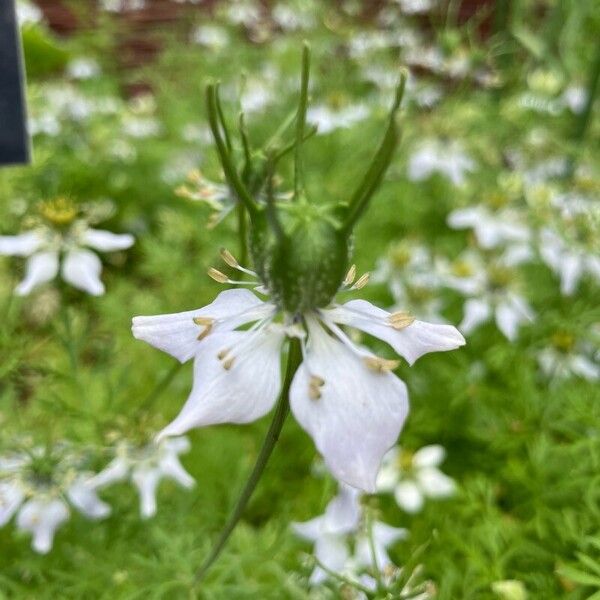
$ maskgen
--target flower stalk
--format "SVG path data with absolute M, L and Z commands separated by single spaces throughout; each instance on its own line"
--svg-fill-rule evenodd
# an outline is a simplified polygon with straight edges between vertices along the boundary
M 278 439 L 289 411 L 289 391 L 294 376 L 301 362 L 302 358 L 299 339 L 292 339 L 289 344 L 289 351 L 285 376 L 280 396 L 275 409 L 274 415 L 253 469 L 227 522 L 220 534 L 210 553 L 196 574 L 196 581 L 200 582 L 221 553 L 242 516 L 249 501 L 260 480 Z

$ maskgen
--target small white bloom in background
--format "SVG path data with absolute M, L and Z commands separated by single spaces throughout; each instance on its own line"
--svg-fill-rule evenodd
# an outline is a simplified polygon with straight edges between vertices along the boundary
M 225 18 L 230 24 L 239 25 L 243 25 L 248 28 L 251 28 L 259 25 L 262 19 L 262 10 L 260 4 L 251 0 L 238 0 L 237 2 L 231 3 L 225 3 L 223 10 Z
M 63 280 L 74 287 L 95 296 L 102 295 L 105 289 L 99 277 L 102 267 L 100 260 L 96 254 L 86 248 L 91 248 L 103 252 L 122 250 L 130 247 L 135 242 L 131 234 L 115 234 L 109 231 L 90 228 L 85 218 L 80 218 L 78 208 L 72 203 L 62 198 L 53 201 L 42 203 L 40 210 L 42 219 L 35 228 L 15 236 L 0 236 L 0 255 L 27 257 L 25 276 L 15 289 L 15 293 L 22 296 L 27 295 L 35 288 L 55 278 L 60 273 Z
M 531 238 L 531 232 L 526 223 L 526 215 L 521 212 L 511 208 L 505 208 L 494 212 L 482 204 L 468 207 L 455 209 L 448 215 L 447 224 L 454 229 L 472 229 L 479 245 L 484 249 L 489 249 L 509 245 L 521 245 L 528 249 Z
M 317 126 L 319 135 L 327 134 L 339 128 L 347 128 L 365 119 L 369 116 L 370 112 L 369 108 L 363 104 L 351 104 L 337 108 L 323 104 L 312 106 L 308 109 L 306 117 L 307 122 Z
M 278 2 L 272 9 L 271 16 L 274 21 L 282 30 L 287 31 L 307 30 L 313 28 L 317 22 L 315 16 L 318 6 L 310 2 L 304 1 L 292 3 L 288 0 L 285 2 Z
M 92 479 L 92 483 L 97 490 L 117 482 L 130 480 L 138 490 L 140 502 L 140 513 L 143 518 L 149 518 L 155 515 L 157 510 L 156 494 L 158 486 L 162 479 L 171 479 L 183 487 L 189 489 L 195 485 L 195 481 L 180 463 L 179 455 L 189 451 L 189 441 L 184 437 L 167 439 L 159 443 L 152 442 L 140 448 L 127 443 L 123 443 L 117 447 L 115 457 L 109 465 Z
M 432 10 L 437 4 L 437 0 L 396 0 L 400 6 L 403 12 L 407 14 L 420 14 L 428 12 Z
M 191 35 L 191 42 L 213 49 L 218 50 L 225 48 L 230 42 L 230 38 L 226 29 L 217 25 L 211 24 L 203 24 L 194 29 Z
M 0 527 L 6 525 L 16 513 L 16 528 L 30 533 L 32 537 L 32 547 L 37 553 L 46 554 L 52 549 L 55 533 L 60 526 L 70 518 L 69 504 L 89 519 L 99 519 L 107 517 L 110 513 L 110 507 L 97 496 L 97 489 L 92 483 L 92 473 L 77 471 L 77 458 L 67 453 L 59 453 L 55 456 L 45 454 L 43 450 L 37 448 L 28 453 L 16 453 L 0 459 Z
M 595 352 L 591 344 L 580 342 L 571 334 L 563 332 L 557 332 L 552 336 L 550 345 L 538 352 L 537 359 L 541 371 L 549 378 L 565 379 L 576 376 L 592 381 L 600 380 L 600 365 L 596 359 L 599 358 L 597 348 Z
M 534 321 L 535 313 L 523 294 L 523 282 L 516 267 L 523 262 L 529 259 L 529 253 L 514 253 L 508 252 L 495 256 L 484 257 L 473 251 L 467 251 L 451 264 L 440 260 L 438 266 L 447 287 L 455 290 L 467 297 L 463 307 L 463 318 L 458 328 L 465 334 L 469 334 L 484 323 L 493 319 L 501 332 L 511 341 L 515 340 L 521 325 Z
M 350 552 L 348 546 L 348 536 L 358 530 L 362 513 L 359 490 L 342 484 L 337 495 L 329 503 L 324 514 L 309 521 L 292 523 L 291 528 L 299 537 L 314 544 L 314 554 L 319 563 L 327 569 L 336 573 L 342 573 L 348 571 L 350 564 Z M 328 579 L 329 576 L 318 563 L 310 577 L 310 585 L 317 585 Z
M 93 59 L 83 57 L 79 57 L 70 61 L 67 66 L 67 72 L 69 76 L 75 79 L 90 79 L 98 76 L 101 72 L 100 65 Z
M 20 27 L 38 23 L 43 20 L 43 12 L 34 4 L 28 0 L 18 0 L 16 6 L 17 19 Z
M 572 296 L 577 290 L 581 279 L 586 275 L 597 284 L 600 284 L 600 208 L 579 202 L 572 205 L 570 209 L 564 209 L 560 211 L 560 217 L 556 218 L 552 226 L 543 228 L 539 237 L 539 251 L 543 260 L 560 279 L 560 285 L 561 293 L 566 296 Z
M 406 240 L 391 245 L 385 257 L 379 260 L 372 278 L 373 282 L 386 284 L 394 300 L 394 304 L 390 310 L 395 311 L 404 309 L 420 318 L 431 322 L 440 323 L 447 322 L 441 314 L 443 304 L 438 292 L 443 284 L 443 280 L 436 271 L 433 257 L 429 248 L 418 242 L 411 240 Z
M 361 299 L 307 311 L 300 320 L 284 313 L 282 323 L 274 321 L 280 312 L 275 303 L 262 301 L 248 290 L 232 289 L 223 292 L 207 307 L 175 314 L 133 317 L 133 335 L 170 354 L 182 362 L 194 359 L 194 381 L 191 393 L 179 415 L 159 434 L 159 438 L 182 434 L 192 428 L 221 423 L 249 423 L 267 414 L 275 404 L 281 388 L 281 352 L 286 335 L 300 338 L 303 360 L 292 381 L 290 392 L 291 410 L 299 423 L 313 439 L 328 468 L 338 480 L 367 491 L 374 491 L 376 476 L 383 455 L 396 441 L 408 412 L 408 396 L 405 384 L 392 372 L 400 363 L 376 356 L 366 348 L 356 346 L 340 326 L 350 326 L 385 341 L 411 364 L 426 353 L 451 350 L 464 345 L 464 338 L 453 326 L 421 322 L 405 312 L 389 313 Z M 241 267 L 228 252 L 222 255 L 228 265 L 256 277 L 255 273 Z M 222 273 L 212 268 L 212 277 L 223 283 L 231 281 Z M 346 286 L 351 286 L 356 274 L 354 267 L 348 274 Z M 359 289 L 367 282 L 364 276 L 358 280 L 353 289 Z M 253 324 L 250 329 L 237 331 L 243 324 Z
M 476 167 L 474 160 L 468 155 L 459 142 L 447 140 L 437 140 L 431 139 L 419 144 L 417 148 L 410 156 L 408 166 L 408 178 L 413 181 L 421 181 L 427 179 L 437 172 L 447 178 L 456 186 L 462 185 L 466 179 L 466 175 L 474 171 Z
M 587 100 L 587 91 L 584 87 L 578 86 L 569 86 L 563 93 L 561 98 L 565 105 L 575 114 L 580 114 L 584 110 Z
M 109 12 L 116 12 L 121 13 L 138 11 L 144 9 L 146 6 L 146 0 L 101 0 L 101 5 L 103 9 Z
M 409 513 L 418 513 L 423 507 L 426 499 L 448 498 L 456 492 L 456 482 L 442 472 L 439 468 L 445 457 L 445 449 L 439 445 L 429 445 L 421 448 L 413 454 L 399 448 L 392 448 L 384 458 L 382 466 L 377 479 L 377 488 L 379 493 L 392 493 L 399 507 Z
M 356 572 L 375 567 L 382 573 L 390 572 L 391 568 L 396 567 L 388 554 L 388 550 L 398 542 L 407 539 L 409 534 L 408 530 L 392 526 L 380 521 L 375 521 L 371 523 L 363 523 L 363 526 L 356 536 L 353 555 L 351 561 L 353 568 Z

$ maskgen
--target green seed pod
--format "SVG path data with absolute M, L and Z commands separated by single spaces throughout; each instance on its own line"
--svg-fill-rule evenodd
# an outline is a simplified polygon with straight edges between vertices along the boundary
M 253 221 L 250 240 L 255 267 L 264 284 L 268 288 L 272 298 L 283 310 L 294 314 L 328 305 L 338 290 L 348 269 L 350 250 L 350 241 L 328 209 L 300 202 L 296 204 L 285 205 L 275 214 L 268 215 L 266 211 Z

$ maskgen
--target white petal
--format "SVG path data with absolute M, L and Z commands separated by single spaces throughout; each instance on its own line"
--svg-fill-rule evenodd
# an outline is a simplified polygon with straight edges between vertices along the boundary
M 10 520 L 21 504 L 24 498 L 24 493 L 19 485 L 6 481 L 0 482 L 0 527 L 4 526 Z
M 376 488 L 376 478 L 383 456 L 396 441 L 408 412 L 408 397 L 405 384 L 390 372 L 375 372 L 366 367 L 361 358 L 340 342 L 332 338 L 317 324 L 309 322 L 310 337 L 307 352 L 307 359 L 314 371 L 304 361 L 297 372 L 291 386 L 290 397 L 291 409 L 299 423 L 312 437 L 328 468 L 337 479 L 365 491 L 374 492 Z M 320 389 L 320 399 L 311 399 L 309 393 L 311 376 L 319 376 L 325 383 Z
M 125 459 L 118 457 L 113 460 L 106 468 L 92 478 L 91 484 L 96 490 L 116 482 L 124 480 L 129 475 L 129 465 Z
M 392 563 L 387 552 L 387 548 L 391 546 L 396 542 L 407 537 L 408 533 L 406 529 L 393 527 L 381 522 L 374 522 L 372 529 L 372 547 L 369 539 L 366 534 L 359 537 L 356 545 L 354 558 L 357 564 L 361 567 L 375 567 L 376 564 L 381 572 Z
M 19 256 L 29 256 L 38 250 L 43 241 L 43 237 L 38 233 L 34 231 L 30 231 L 16 236 L 0 236 L 0 255 Z
M 82 249 L 76 249 L 68 252 L 65 257 L 62 265 L 61 274 L 63 279 L 72 286 L 95 296 L 103 295 L 105 288 L 99 278 L 102 268 L 101 262 L 97 255 L 88 250 Z
M 86 230 L 83 236 L 83 242 L 88 246 L 100 251 L 113 251 L 125 249 L 130 247 L 135 243 L 135 238 L 129 234 L 117 234 L 104 230 L 99 230 L 90 228 Z
M 336 322 L 346 324 L 361 330 L 390 344 L 397 353 L 402 356 L 412 365 L 419 358 L 428 352 L 445 351 L 455 349 L 465 344 L 464 338 L 456 328 L 449 325 L 428 323 L 423 321 L 416 320 L 410 325 L 400 330 L 394 329 L 388 322 L 390 313 L 375 306 L 365 300 L 354 300 L 331 310 L 322 312 Z
M 195 480 L 184 468 L 181 464 L 176 454 L 168 454 L 163 457 L 159 464 L 160 471 L 166 476 L 174 480 L 182 486 L 189 489 L 195 485 Z
M 138 490 L 140 498 L 140 511 L 142 518 L 146 519 L 155 515 L 157 510 L 156 499 L 156 490 L 162 476 L 161 472 L 158 468 L 152 467 L 145 467 L 141 466 L 133 470 L 132 476 L 132 480 Z
M 325 535 L 316 540 L 314 551 L 315 556 L 319 562 L 331 571 L 337 573 L 341 573 L 345 567 L 349 557 L 349 553 L 347 545 L 343 537 L 335 535 Z M 310 581 L 311 585 L 316 585 L 329 577 L 322 570 L 317 568 L 311 576 Z
M 66 493 L 71 503 L 81 512 L 86 516 L 93 519 L 98 519 L 103 518 L 109 515 L 111 511 L 110 506 L 101 500 L 98 496 L 90 478 L 83 477 L 79 477 L 70 487 Z
M 178 416 L 159 435 L 159 440 L 165 436 L 180 435 L 192 428 L 221 423 L 246 423 L 256 420 L 270 411 L 276 400 L 281 386 L 280 355 L 284 334 L 279 328 L 273 329 L 267 326 L 262 332 L 232 332 L 212 334 L 206 338 L 199 348 L 194 363 L 194 383 L 189 398 Z M 218 356 L 229 349 L 235 359 L 228 370 Z
M 565 253 L 562 258 L 560 266 L 561 292 L 563 295 L 570 296 L 575 292 L 583 271 L 583 261 L 581 257 L 573 253 Z
M 308 521 L 302 522 L 292 522 L 291 527 L 294 533 L 305 540 L 315 542 L 318 538 L 322 536 L 325 529 L 325 516 L 321 515 Z
M 169 451 L 177 455 L 184 453 L 186 453 L 190 450 L 191 446 L 188 438 L 184 436 L 179 437 L 175 437 L 167 439 L 162 442 L 163 447 Z
M 33 254 L 27 261 L 26 268 L 25 277 L 15 289 L 16 295 L 27 295 L 37 286 L 53 279 L 58 272 L 58 256 L 57 252 L 49 251 Z
M 361 515 L 360 490 L 340 482 L 340 488 L 337 495 L 331 500 L 326 509 L 324 516 L 324 521 L 323 526 L 326 532 L 338 534 L 355 531 L 359 524 Z
M 415 482 L 407 480 L 399 483 L 395 490 L 394 496 L 398 506 L 407 512 L 412 514 L 418 512 L 422 509 L 424 501 L 422 493 Z
M 463 319 L 458 328 L 466 334 L 470 333 L 483 323 L 489 319 L 491 315 L 491 309 L 489 303 L 483 299 L 471 298 L 465 302 Z
M 428 467 L 417 472 L 417 477 L 418 483 L 423 493 L 427 496 L 433 498 L 438 498 L 451 496 L 455 493 L 456 489 L 454 480 L 447 476 L 436 468 L 432 467 Z
M 571 367 L 573 372 L 582 377 L 590 381 L 594 381 L 600 379 L 600 366 L 595 363 L 583 355 L 575 355 L 571 361 Z
M 194 356 L 200 346 L 198 336 L 202 333 L 203 329 L 194 323 L 193 318 L 198 317 L 212 318 L 217 321 L 213 327 L 213 332 L 232 330 L 246 323 L 265 317 L 272 308 L 270 304 L 263 302 L 247 289 L 232 289 L 221 292 L 212 303 L 202 308 L 185 312 L 152 316 L 138 316 L 133 318 L 132 325 L 132 331 L 134 336 L 171 355 L 181 362 L 185 362 Z
M 486 214 L 482 207 L 478 206 L 473 206 L 460 209 L 456 209 L 449 214 L 447 220 L 447 224 L 454 229 L 461 229 L 474 227 L 479 224 L 481 220 Z
M 378 492 L 391 492 L 395 487 L 398 481 L 399 475 L 399 462 L 398 464 L 399 450 L 397 447 L 392 447 L 386 454 L 383 459 L 381 467 L 378 473 L 376 484 Z
M 445 449 L 440 445 L 435 444 L 433 445 L 428 445 L 421 448 L 414 453 L 412 461 L 414 467 L 418 469 L 422 468 L 439 466 L 443 461 L 445 457 Z
M 532 310 L 524 299 L 515 295 L 511 295 L 499 304 L 496 309 L 496 323 L 501 332 L 512 342 L 517 336 L 519 327 L 522 323 L 534 320 L 534 314 Z
M 33 549 L 39 553 L 45 554 L 49 552 L 52 547 L 54 535 L 59 526 L 69 518 L 69 511 L 66 505 L 62 500 L 56 499 L 49 499 L 45 500 L 33 498 L 27 501 L 22 507 L 17 516 L 17 528 L 31 532 L 33 536 L 32 545 Z

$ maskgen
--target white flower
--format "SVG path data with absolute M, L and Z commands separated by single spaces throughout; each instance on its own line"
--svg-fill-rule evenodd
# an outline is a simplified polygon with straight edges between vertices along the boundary
M 375 521 L 368 527 L 363 527 L 361 531 L 356 538 L 354 554 L 352 560 L 355 569 L 358 571 L 365 568 L 376 567 L 380 572 L 384 573 L 392 567 L 393 563 L 388 554 L 387 550 L 399 541 L 404 540 L 408 537 L 408 531 L 405 529 L 391 526 L 383 522 Z
M 537 358 L 541 371 L 548 377 L 555 377 L 559 379 L 566 379 L 574 375 L 593 381 L 600 379 L 600 365 L 597 361 L 592 347 L 584 343 L 578 343 L 574 337 L 567 333 L 557 332 L 551 339 L 552 344 L 538 352 Z
M 316 125 L 318 129 L 318 134 L 323 135 L 331 132 L 339 128 L 347 128 L 363 120 L 369 116 L 369 110 L 367 106 L 363 104 L 351 104 L 347 106 L 339 108 L 335 108 L 324 105 L 316 105 L 309 108 L 306 116 L 307 122 Z
M 285 335 L 300 337 L 303 350 L 303 360 L 293 379 L 290 391 L 291 410 L 302 427 L 311 435 L 328 468 L 338 480 L 364 490 L 374 491 L 376 475 L 383 455 L 395 443 L 408 412 L 408 397 L 405 384 L 391 372 L 399 363 L 377 357 L 365 348 L 357 347 L 339 327 L 348 325 L 385 341 L 412 365 L 422 355 L 430 352 L 454 349 L 464 344 L 463 336 L 452 326 L 432 324 L 417 320 L 405 313 L 389 313 L 359 299 L 325 309 L 316 309 L 295 317 L 284 315 L 284 323 L 273 322 L 279 311 L 273 303 L 261 301 L 249 290 L 233 289 L 222 292 L 209 306 L 181 313 L 133 318 L 133 335 L 170 354 L 182 362 L 194 358 L 194 384 L 188 400 L 175 420 L 162 431 L 159 437 L 182 434 L 192 428 L 221 423 L 249 423 L 268 413 L 275 403 L 281 388 L 280 358 Z M 254 322 L 250 329 L 239 331 L 237 327 Z
M 407 14 L 416 14 L 425 13 L 431 11 L 437 3 L 436 0 L 396 0 L 400 5 L 403 12 Z
M 337 496 L 330 501 L 323 515 L 302 523 L 292 523 L 292 529 L 297 535 L 306 540 L 314 543 L 314 554 L 319 563 L 327 569 L 336 573 L 342 573 L 349 568 L 350 554 L 346 537 L 358 529 L 361 517 L 360 492 L 354 488 L 345 485 L 341 485 Z M 318 585 L 330 577 L 318 564 L 311 574 L 310 585 Z
M 100 65 L 93 59 L 82 57 L 76 58 L 69 62 L 67 66 L 67 71 L 70 77 L 77 79 L 88 79 L 96 77 L 101 73 Z
M 20 27 L 30 24 L 35 24 L 40 22 L 43 18 L 43 12 L 36 6 L 27 0 L 17 0 L 16 9 L 17 19 Z
M 161 479 L 168 478 L 173 480 L 185 488 L 191 488 L 195 484 L 194 480 L 180 463 L 179 454 L 187 452 L 189 448 L 189 441 L 184 437 L 168 439 L 158 443 L 153 442 L 141 448 L 124 443 L 117 448 L 116 456 L 110 464 L 93 478 L 92 484 L 98 489 L 119 481 L 131 480 L 137 489 L 140 497 L 140 513 L 143 518 L 149 518 L 155 515 L 157 510 L 156 492 Z
M 104 252 L 127 249 L 135 242 L 131 234 L 115 234 L 105 230 L 93 229 L 83 220 L 72 220 L 72 224 L 65 228 L 51 227 L 45 224 L 25 233 L 14 236 L 0 236 L 0 255 L 19 256 L 27 257 L 25 276 L 15 289 L 17 295 L 27 295 L 36 287 L 55 278 L 60 270 L 62 279 L 74 287 L 93 295 L 102 295 L 105 289 L 99 277 L 102 267 L 100 260 L 97 255 L 85 247 Z
M 443 274 L 446 286 L 470 297 L 466 301 L 463 308 L 463 319 L 458 328 L 465 334 L 469 334 L 481 325 L 493 318 L 499 330 L 511 341 L 516 339 L 521 324 L 534 321 L 535 313 L 521 293 L 521 282 L 515 267 L 529 258 L 529 252 L 508 252 L 496 257 L 486 259 L 473 252 L 466 252 L 456 261 L 448 265 L 440 261 L 438 267 Z
M 561 293 L 566 296 L 572 296 L 576 291 L 582 277 L 587 274 L 600 284 L 600 255 L 582 246 L 570 243 L 556 231 L 545 227 L 541 232 L 539 250 L 543 260 L 559 277 Z
M 489 249 L 509 244 L 528 245 L 531 237 L 530 229 L 524 222 L 524 215 L 516 210 L 508 208 L 493 212 L 483 205 L 477 205 L 453 210 L 449 215 L 447 221 L 449 226 L 454 229 L 472 229 L 480 246 L 485 249 Z
M 98 498 L 91 474 L 84 472 L 77 473 L 71 457 L 65 457 L 62 462 L 51 461 L 44 464 L 46 457 L 42 451 L 36 449 L 32 453 L 13 455 L 0 460 L 0 528 L 8 523 L 16 513 L 17 528 L 32 533 L 32 548 L 39 553 L 46 554 L 52 549 L 55 532 L 70 517 L 69 503 L 89 519 L 100 519 L 110 515 L 110 507 Z
M 211 24 L 203 24 L 196 28 L 191 35 L 191 42 L 214 49 L 221 49 L 227 46 L 230 40 L 227 30 L 217 25 Z
M 436 172 L 445 176 L 456 186 L 463 184 L 467 173 L 474 171 L 476 165 L 472 158 L 464 151 L 461 144 L 457 142 L 437 140 L 427 140 L 419 145 L 417 149 L 410 157 L 408 167 L 408 177 L 413 181 L 421 181 L 426 179 Z
M 397 504 L 408 513 L 418 513 L 422 508 L 426 498 L 444 498 L 453 495 L 456 489 L 455 482 L 438 469 L 445 457 L 445 449 L 439 445 L 431 445 L 423 447 L 413 454 L 408 453 L 398 448 L 394 448 L 385 455 L 377 481 L 378 492 L 393 492 Z

